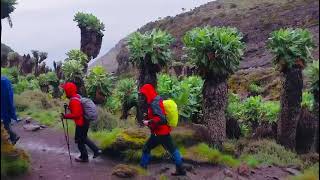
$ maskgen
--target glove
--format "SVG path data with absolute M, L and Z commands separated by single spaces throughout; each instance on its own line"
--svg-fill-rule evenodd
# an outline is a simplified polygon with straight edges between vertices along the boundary
M 148 120 L 143 120 L 143 124 L 146 126 L 149 126 L 149 122 L 151 121 Z

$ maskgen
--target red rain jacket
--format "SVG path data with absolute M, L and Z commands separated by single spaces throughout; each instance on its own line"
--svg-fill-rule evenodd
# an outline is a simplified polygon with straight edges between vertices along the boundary
M 153 111 L 153 109 L 151 106 L 152 103 L 158 95 L 154 87 L 150 84 L 144 84 L 140 89 L 140 93 L 142 93 L 146 98 L 148 105 L 148 119 L 151 120 L 149 124 L 150 130 L 151 128 L 151 133 L 157 135 L 166 135 L 170 134 L 171 130 L 170 126 L 169 126 L 166 124 L 159 124 L 159 123 L 161 120 L 160 116 L 155 114 Z M 163 101 L 161 98 L 159 101 L 158 100 L 161 113 L 165 118 L 165 110 L 163 105 Z
M 64 84 L 63 83 L 62 87 L 66 93 L 66 95 L 70 100 L 69 105 L 70 112 L 69 114 L 65 114 L 64 118 L 69 119 L 73 119 L 76 125 L 79 126 L 83 126 L 84 124 L 83 109 L 80 101 L 76 99 L 70 99 L 72 98 L 74 97 L 81 98 L 77 93 L 77 88 L 75 84 L 70 82 L 68 82 Z

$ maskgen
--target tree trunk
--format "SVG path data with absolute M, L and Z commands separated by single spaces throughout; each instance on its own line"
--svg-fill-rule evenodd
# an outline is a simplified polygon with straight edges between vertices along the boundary
M 314 90 L 313 94 L 314 96 L 315 101 L 314 104 L 314 111 L 316 118 L 316 130 L 314 139 L 313 150 L 319 153 L 319 92 L 318 90 Z
M 151 61 L 150 56 L 146 56 L 146 57 L 142 62 L 139 67 L 138 87 L 138 93 L 141 87 L 145 84 L 152 84 L 156 89 L 157 82 L 157 78 L 156 73 L 160 70 L 155 67 L 149 62 Z M 144 96 L 139 94 L 138 99 L 137 119 L 138 123 L 141 124 L 142 124 L 142 120 L 144 119 L 144 114 L 147 113 L 147 107 L 148 107 Z
M 59 86 L 53 86 L 53 98 L 60 98 L 62 95 L 61 90 L 60 92 Z
M 226 120 L 225 113 L 227 101 L 227 85 L 226 78 L 219 78 L 216 77 L 212 78 L 206 78 L 204 83 L 203 90 L 203 114 L 204 122 L 208 129 L 209 139 L 209 143 L 218 146 L 216 147 L 221 147 L 222 144 L 226 137 Z
M 92 59 L 93 59 L 97 57 L 100 51 L 101 47 L 103 34 L 96 31 L 90 30 L 85 27 L 80 27 L 81 33 L 81 51 L 85 53 L 88 57 L 88 62 Z M 87 67 L 84 68 L 87 69 Z
M 42 85 L 41 87 L 40 85 L 40 90 L 45 93 L 49 93 L 49 86 L 47 85 Z
M 283 73 L 282 82 L 283 87 L 280 99 L 281 105 L 281 110 L 279 118 L 277 136 L 278 143 L 288 148 L 293 149 L 296 147 L 296 130 L 299 117 L 301 110 L 302 92 L 303 84 L 302 69 L 297 67 L 292 68 L 287 70 Z

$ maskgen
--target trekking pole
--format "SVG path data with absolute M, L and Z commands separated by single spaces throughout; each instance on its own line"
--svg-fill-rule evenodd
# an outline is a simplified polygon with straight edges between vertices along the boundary
M 69 138 L 68 129 L 68 122 L 66 119 L 66 133 L 64 134 L 66 134 L 65 138 L 66 138 L 67 145 L 69 157 L 71 165 L 72 167 L 72 160 L 70 150 Z M 68 105 L 66 104 L 64 104 L 65 115 L 67 113 L 67 109 Z

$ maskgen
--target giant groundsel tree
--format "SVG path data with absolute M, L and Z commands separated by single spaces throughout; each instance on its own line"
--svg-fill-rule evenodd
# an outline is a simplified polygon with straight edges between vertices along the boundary
M 102 42 L 102 37 L 104 36 L 103 31 L 105 31 L 105 26 L 97 17 L 92 14 L 88 13 L 78 12 L 74 17 L 74 21 L 76 21 L 81 31 L 81 51 L 85 53 L 87 56 L 87 62 L 97 57 L 100 51 Z M 84 69 L 85 73 L 87 71 L 87 67 L 85 63 Z
M 139 33 L 141 32 L 136 32 L 131 35 L 128 41 L 128 47 L 130 55 L 130 60 L 134 65 L 138 67 L 139 72 L 138 83 L 138 88 L 147 83 L 151 84 L 155 86 L 157 82 L 157 78 L 156 74 L 160 71 L 162 67 L 166 66 L 171 59 L 171 53 L 170 46 L 174 40 L 172 36 L 166 32 L 161 30 L 153 29 L 155 30 L 147 32 L 143 34 Z M 138 109 L 137 118 L 140 123 L 143 118 L 143 113 L 146 112 L 146 105 L 144 102 L 143 97 L 139 96 L 138 99 Z
M 210 143 L 220 147 L 226 136 L 226 122 L 225 113 L 227 101 L 227 78 L 237 70 L 240 60 L 243 55 L 244 45 L 241 41 L 242 35 L 235 28 L 225 27 L 206 27 L 202 28 L 196 28 L 186 33 L 183 39 L 188 56 L 197 67 L 200 74 L 204 80 L 204 83 L 202 91 L 203 97 L 203 117 L 208 133 Z
M 283 87 L 281 96 L 280 100 L 281 104 L 281 111 L 278 123 L 277 139 L 279 143 L 283 145 L 288 148 L 294 149 L 296 145 L 296 130 L 299 117 L 301 110 L 302 93 L 303 83 L 302 69 L 305 67 L 306 63 L 312 60 L 312 56 L 311 52 L 314 45 L 311 34 L 308 30 L 300 29 L 293 29 L 290 28 L 286 29 L 282 29 L 272 32 L 271 36 L 268 40 L 268 47 L 274 56 L 273 61 L 282 74 L 282 83 Z

